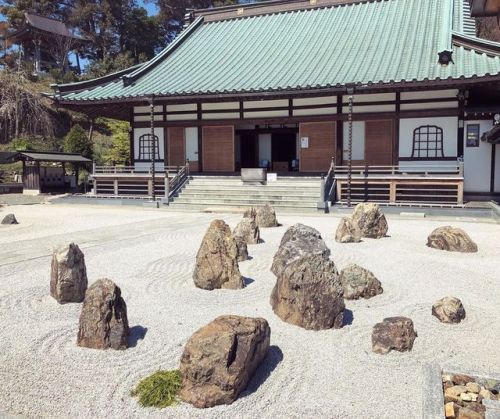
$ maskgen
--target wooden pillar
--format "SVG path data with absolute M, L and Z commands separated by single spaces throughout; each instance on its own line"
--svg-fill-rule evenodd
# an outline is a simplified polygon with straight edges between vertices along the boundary
M 493 193 L 495 192 L 495 179 L 496 159 L 496 151 L 497 145 L 495 144 L 491 144 L 492 148 L 491 159 L 491 175 L 490 188 L 490 192 Z
M 396 115 L 394 120 L 393 139 L 393 147 L 392 166 L 399 166 L 399 154 L 400 132 L 400 122 L 401 100 L 401 93 L 397 91 L 396 96 Z
M 204 168 L 203 167 L 203 139 L 202 118 L 202 108 L 201 103 L 197 103 L 197 110 L 198 132 L 198 170 L 199 172 L 203 172 Z
M 336 165 L 341 166 L 343 161 L 343 145 L 344 123 L 340 116 L 343 114 L 343 96 L 338 94 L 337 99 L 337 114 L 339 118 L 337 120 L 336 135 L 337 133 L 336 148 L 336 155 L 335 157 Z
M 460 159 L 464 157 L 464 149 L 465 127 L 465 92 L 461 89 L 458 95 L 459 103 L 458 127 L 457 148 L 457 155 Z

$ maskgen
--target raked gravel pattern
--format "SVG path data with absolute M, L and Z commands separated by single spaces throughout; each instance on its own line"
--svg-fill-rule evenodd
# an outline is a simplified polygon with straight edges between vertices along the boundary
M 191 277 L 198 247 L 211 220 L 221 217 L 234 228 L 241 215 L 181 213 L 110 207 L 37 205 L 5 208 L 0 212 L 14 212 L 21 225 L 0 227 L 0 416 L 56 418 L 128 418 L 132 417 L 223 418 L 409 418 L 422 416 L 422 365 L 431 362 L 467 369 L 500 372 L 500 225 L 452 220 L 453 225 L 465 229 L 480 247 L 477 254 L 449 253 L 426 248 L 426 237 L 436 227 L 446 225 L 447 221 L 401 219 L 397 216 L 389 217 L 390 237 L 342 245 L 334 242 L 334 233 L 340 218 L 331 216 L 280 215 L 281 227 L 262 230 L 263 244 L 249 246 L 250 260 L 239 264 L 249 286 L 239 291 L 221 290 L 209 292 L 195 288 Z M 177 368 L 184 345 L 193 332 L 216 317 L 225 314 L 265 317 L 272 329 L 270 354 L 239 399 L 231 405 L 199 410 L 184 404 L 162 410 L 141 408 L 129 392 L 140 379 L 156 370 Z M 283 233 L 297 221 L 319 229 L 332 251 L 332 257 L 339 270 L 351 263 L 357 263 L 373 272 L 382 282 L 384 293 L 370 300 L 347 301 L 347 324 L 342 330 L 308 331 L 282 322 L 272 311 L 268 300 L 276 279 L 269 269 Z M 127 304 L 132 347 L 125 351 L 100 351 L 76 347 L 76 337 L 81 304 L 58 305 L 49 295 L 50 258 L 53 247 L 75 241 L 84 250 L 90 283 L 101 277 L 109 277 L 120 286 Z M 371 331 L 374 324 L 388 316 L 404 315 L 413 318 L 418 335 L 412 352 L 378 355 L 371 353 Z M 444 325 L 431 315 L 432 304 L 448 294 L 461 298 L 467 312 L 467 319 L 459 325 Z

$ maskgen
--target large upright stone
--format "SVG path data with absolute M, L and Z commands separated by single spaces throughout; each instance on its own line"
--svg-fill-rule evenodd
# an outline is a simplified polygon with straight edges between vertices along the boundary
M 235 239 L 228 225 L 223 220 L 213 220 L 203 239 L 197 255 L 195 269 L 193 275 L 195 285 L 199 288 L 210 290 L 223 288 L 228 289 L 239 289 L 244 288 L 244 280 L 239 270 L 238 261 L 238 247 Z
M 369 299 L 383 292 L 383 291 L 380 281 L 376 278 L 372 272 L 355 264 L 350 264 L 340 272 L 340 279 L 343 286 L 345 299 L 354 300 L 361 298 Z
M 191 336 L 186 345 L 181 359 L 180 370 L 182 377 L 182 385 L 179 396 L 186 402 L 190 403 L 199 408 L 206 408 L 224 404 L 231 404 L 237 399 L 240 392 L 244 390 L 256 369 L 266 356 L 270 342 L 270 330 L 267 320 L 260 318 L 251 318 L 235 316 L 221 316 L 200 329 Z
M 335 240 L 340 243 L 357 243 L 361 241 L 361 232 L 352 221 L 351 218 L 343 217 L 340 222 L 336 231 Z
M 387 220 L 377 204 L 369 203 L 361 203 L 356 206 L 351 220 L 356 228 L 360 231 L 362 237 L 373 238 L 377 239 L 380 238 L 385 237 L 388 231 L 388 227 Z
M 452 297 L 444 297 L 435 303 L 432 308 L 432 315 L 438 318 L 441 322 L 446 323 L 460 323 L 464 319 L 466 315 L 465 310 L 462 303 L 458 298 Z
M 275 227 L 279 226 L 276 216 L 275 210 L 268 204 L 258 208 L 256 212 L 256 222 L 259 228 L 268 228 Z
M 96 349 L 106 349 L 110 348 L 118 350 L 126 349 L 129 332 L 126 304 L 122 297 L 120 288 L 108 279 L 100 279 L 90 286 L 87 291 L 80 316 L 77 344 L 82 347 L 86 347 Z
M 275 313 L 284 321 L 307 329 L 318 330 L 334 328 L 341 328 L 343 324 L 343 316 L 345 307 L 342 288 L 337 271 L 333 262 L 321 254 L 304 254 L 286 265 L 277 276 L 277 281 L 272 293 L 270 302 Z
M 84 257 L 83 253 L 76 244 L 72 243 L 70 245 L 60 248 L 53 253 L 51 267 L 50 292 L 51 296 L 57 300 L 60 304 L 71 303 L 78 303 L 83 301 L 86 293 L 88 282 Z
M 257 225 L 254 217 L 244 217 L 238 224 L 234 230 L 232 234 L 236 237 L 240 237 L 244 240 L 246 244 L 258 244 L 260 240 L 260 231 Z
M 1 224 L 6 225 L 14 225 L 19 224 L 14 214 L 7 214 L 3 219 L 1 223 Z
M 393 350 L 401 352 L 412 350 L 417 334 L 414 329 L 413 321 L 411 319 L 404 317 L 393 317 L 384 319 L 382 323 L 377 323 L 374 327 L 372 333 L 372 351 L 379 354 L 386 354 Z
M 471 239 L 466 232 L 459 228 L 455 228 L 450 226 L 446 226 L 435 229 L 428 237 L 427 246 L 433 248 L 442 250 L 466 253 L 474 253 L 478 251 L 478 247 Z
M 326 245 L 319 231 L 311 227 L 299 223 L 294 225 L 287 230 L 282 238 L 280 245 L 277 252 L 274 257 L 271 271 L 278 277 L 287 264 L 305 255 L 319 255 L 326 259 L 330 257 L 330 251 Z

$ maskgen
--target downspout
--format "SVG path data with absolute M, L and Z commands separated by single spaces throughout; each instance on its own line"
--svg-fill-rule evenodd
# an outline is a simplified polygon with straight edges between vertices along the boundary
M 347 88 L 348 99 L 349 103 L 348 124 L 348 168 L 347 191 L 347 206 L 350 207 L 352 206 L 352 155 L 353 133 L 353 110 L 354 96 L 354 86 L 352 86 Z
M 154 95 L 152 95 L 150 101 L 150 112 L 151 134 L 152 147 L 151 160 L 152 185 L 152 199 L 154 203 L 156 201 L 155 184 L 155 176 L 156 172 L 155 168 L 156 152 L 156 145 L 154 129 Z

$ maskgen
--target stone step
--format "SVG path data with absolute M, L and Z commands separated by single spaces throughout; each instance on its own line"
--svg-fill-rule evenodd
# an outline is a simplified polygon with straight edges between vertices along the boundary
M 186 189 L 182 191 L 181 195 L 185 197 L 197 198 L 210 197 L 216 198 L 219 197 L 226 197 L 248 199 L 288 199 L 309 201 L 319 199 L 319 194 L 291 193 L 279 193 L 269 192 L 265 193 L 255 192 L 230 191 L 226 191 L 222 194 L 220 190 L 215 191 L 207 191 Z
M 258 184 L 244 184 L 238 181 L 222 182 L 218 181 L 208 182 L 202 181 L 192 180 L 187 184 L 192 184 L 200 186 L 226 187 L 257 188 L 284 188 L 288 189 L 293 188 L 320 188 L 320 182 L 308 182 L 292 183 L 278 182 L 268 183 L 264 185 Z
M 258 206 L 253 203 L 249 203 L 231 204 L 218 202 L 214 203 L 186 202 L 177 202 L 175 201 L 170 203 L 170 208 L 174 209 L 201 210 L 208 208 L 230 208 L 234 210 L 239 209 L 244 209 Z M 272 207 L 279 212 L 283 211 L 312 212 L 317 212 L 318 210 L 316 206 L 304 206 L 294 205 L 276 204 Z
M 273 206 L 278 206 L 283 205 L 287 206 L 310 207 L 316 207 L 317 203 L 313 200 L 309 201 L 298 200 L 278 200 L 260 199 L 262 198 L 254 199 L 241 199 L 221 198 L 213 199 L 209 198 L 195 199 L 184 197 L 183 198 L 182 194 L 172 202 L 177 203 L 209 204 L 217 205 L 220 204 L 227 204 L 252 206 L 253 205 L 255 206 L 269 204 Z

